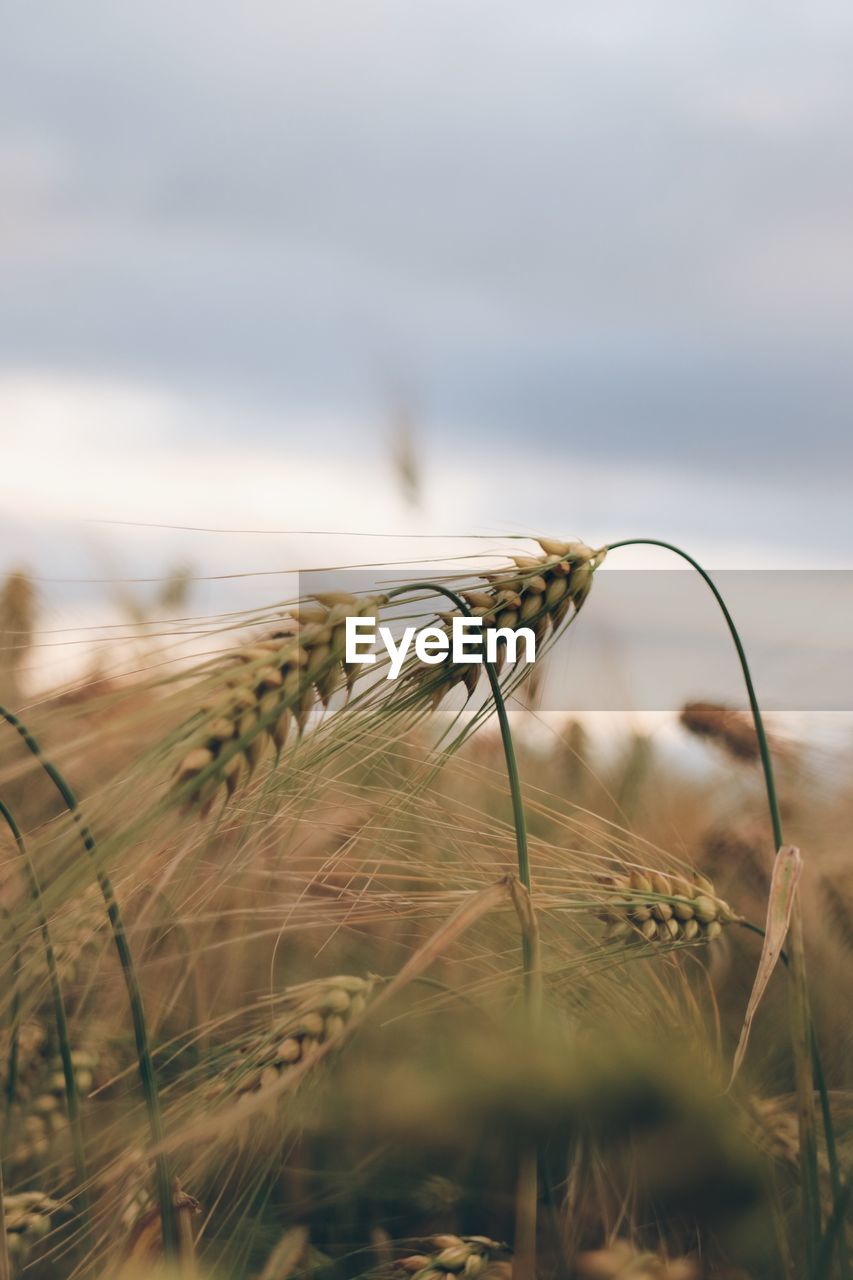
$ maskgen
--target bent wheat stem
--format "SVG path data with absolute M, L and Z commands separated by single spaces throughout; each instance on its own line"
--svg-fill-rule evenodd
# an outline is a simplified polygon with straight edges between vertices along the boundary
M 471 894 L 452 915 L 409 958 L 403 966 L 373 997 L 370 1002 L 331 1037 L 318 1046 L 313 1054 L 302 1058 L 263 1089 L 256 1092 L 242 1106 L 232 1109 L 229 1119 L 219 1113 L 192 1124 L 166 1141 L 170 1150 L 189 1141 L 219 1140 L 237 1128 L 244 1129 L 246 1121 L 254 1114 L 267 1109 L 286 1093 L 296 1089 L 309 1071 L 313 1071 L 324 1058 L 340 1049 L 367 1018 L 375 1019 L 377 1012 L 411 983 L 420 980 L 422 973 L 461 936 L 488 913 L 512 901 L 511 888 L 514 877 L 509 874 L 497 882 Z
M 127 991 L 134 1032 L 139 1070 L 155 1153 L 156 1176 L 164 1249 L 167 1255 L 175 1253 L 175 1234 L 170 1171 L 166 1155 L 162 1150 L 163 1131 L 159 1098 L 140 986 L 117 898 L 110 879 L 102 863 L 93 834 L 82 817 L 76 797 L 61 773 L 43 753 L 37 741 L 22 722 L 10 711 L 0 704 L 0 715 L 19 735 L 57 789 L 71 812 L 92 865 L 104 900 Z
M 10 1013 L 10 1040 L 6 1074 L 3 1122 L 0 1131 L 0 1280 L 10 1280 L 11 1273 L 6 1234 L 4 1182 L 3 1177 L 3 1157 L 8 1148 L 9 1129 L 16 1085 L 19 1038 L 20 999 L 19 982 L 21 963 L 21 950 L 9 912 L 3 907 L 2 912 L 10 928 L 10 934 L 14 955 L 12 963 L 13 992 Z
M 531 881 L 527 833 L 520 779 L 511 729 L 498 673 L 494 664 L 483 659 L 497 714 L 510 789 L 516 845 L 518 876 L 527 894 L 531 894 Z M 404 585 L 387 592 L 388 599 L 415 591 L 432 591 L 443 595 L 467 617 L 473 617 L 474 613 L 467 601 L 453 590 L 439 583 L 427 581 Z M 522 929 L 522 956 L 525 987 L 529 997 L 531 993 L 531 986 L 534 958 L 528 931 Z
M 853 1187 L 847 1182 L 833 1208 L 820 1248 L 814 1272 L 814 1280 L 829 1280 L 832 1256 L 836 1245 L 836 1241 L 840 1241 L 844 1228 L 845 1219 L 849 1209 Z
M 820 1099 L 826 1146 L 826 1151 L 833 1197 L 833 1217 L 838 1217 L 838 1206 L 843 1202 L 848 1181 L 842 1182 L 831 1112 L 829 1096 L 816 1034 L 813 1024 L 811 1030 L 811 1054 L 816 1086 Z M 837 1227 L 831 1234 L 836 1237 L 842 1280 L 850 1280 L 850 1270 L 844 1216 L 842 1212 Z M 767 933 L 764 928 L 746 919 L 739 919 L 736 923 L 741 927 L 764 938 Z M 784 948 L 780 952 L 780 959 L 786 971 L 790 973 L 790 959 Z M 824 1239 L 831 1233 L 828 1226 Z
M 791 1034 L 798 1094 L 801 1150 L 803 1215 L 807 1253 L 810 1269 L 814 1269 L 818 1244 L 822 1235 L 818 1175 L 814 1087 L 811 1046 L 817 1047 L 810 1013 L 802 933 L 802 916 L 798 893 L 794 903 L 791 922 L 791 971 L 793 982 L 793 998 L 791 1004 Z M 784 845 L 781 817 L 768 738 L 745 650 L 733 618 L 720 591 L 707 571 L 689 554 L 675 545 L 662 540 L 647 538 L 632 538 L 611 543 L 605 548 L 608 552 L 627 546 L 656 546 L 679 556 L 697 572 L 711 592 L 723 616 L 737 653 L 756 731 L 776 855 Z
M 7 909 L 3 908 L 2 913 L 9 926 L 11 944 L 13 949 L 12 970 L 12 995 L 9 1022 L 9 1044 L 4 1083 L 4 1106 L 2 1127 L 0 1127 L 0 1150 L 6 1151 L 17 1082 L 19 1047 L 20 997 L 21 947 L 10 915 Z
M 539 1181 L 538 1164 L 539 1156 L 535 1143 L 528 1143 L 520 1153 L 516 1192 L 515 1217 L 515 1248 L 516 1254 L 513 1273 L 517 1280 L 535 1280 L 536 1271 L 537 1219 Z M 538 923 L 529 892 L 514 878 L 508 887 L 531 958 L 531 967 L 527 977 L 525 1009 L 529 1031 L 535 1031 L 541 1014 L 542 984 L 540 945 Z
M 84 1238 L 91 1240 L 91 1219 L 87 1188 L 88 1180 L 78 1090 L 62 989 L 48 921 L 44 910 L 41 888 L 34 863 L 14 816 L 4 801 L 0 797 L 0 815 L 6 823 L 15 842 L 36 913 L 50 984 L 59 1051 L 65 1084 L 66 1106 L 76 1173 L 79 1185 L 78 1197 L 80 1204 Z
M 11 1269 L 8 1248 L 6 1230 L 4 1184 L 2 1162 L 0 1157 L 0 1280 L 11 1280 Z M 5 1143 L 3 1148 L 5 1152 Z
M 498 674 L 494 664 L 484 659 L 483 664 L 486 670 L 496 708 L 505 758 L 511 795 L 516 842 L 518 873 L 521 882 L 529 894 L 531 883 L 526 826 L 517 761 L 505 703 Z M 443 595 L 468 618 L 476 615 L 464 598 L 443 584 L 426 581 L 403 585 L 386 592 L 388 599 L 418 591 L 429 591 Z
M 495 665 L 484 658 L 485 666 L 498 718 L 511 795 L 516 842 L 518 873 L 521 889 L 510 883 L 510 892 L 519 920 L 521 930 L 523 970 L 526 1006 L 531 1023 L 538 1018 L 541 1001 L 541 982 L 538 929 L 530 898 L 531 882 L 526 823 L 516 755 L 504 697 Z M 528 1148 L 521 1155 L 516 1198 L 516 1270 L 519 1280 L 533 1280 L 535 1273 L 536 1227 L 538 1192 L 537 1154 L 535 1148 Z M 434 591 L 443 594 L 466 616 L 473 617 L 473 611 L 464 598 L 445 586 L 430 582 L 418 582 L 387 592 L 389 598 L 413 591 Z

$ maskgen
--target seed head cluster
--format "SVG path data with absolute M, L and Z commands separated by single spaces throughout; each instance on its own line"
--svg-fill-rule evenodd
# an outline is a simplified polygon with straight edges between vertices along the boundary
M 45 1238 L 65 1209 L 62 1203 L 49 1197 L 38 1189 L 14 1194 L 5 1194 L 4 1199 L 4 1212 L 7 1254 L 14 1276 L 26 1266 L 33 1246 Z
M 194 745 L 185 754 L 176 773 L 175 786 L 206 810 L 220 791 L 229 797 L 252 772 L 270 746 L 280 753 L 293 727 L 301 734 L 316 703 L 326 706 L 335 690 L 345 683 L 350 688 L 356 672 L 345 662 L 345 620 L 347 616 L 376 617 L 380 598 L 360 599 L 346 594 L 330 594 L 292 611 L 275 633 L 229 655 L 226 661 L 225 695 L 204 706 Z
M 612 940 L 639 938 L 649 942 L 666 943 L 712 941 L 720 936 L 724 925 L 734 920 L 735 916 L 728 904 L 716 895 L 712 883 L 699 873 L 694 873 L 692 880 L 660 873 L 632 870 L 627 875 L 605 878 L 601 884 L 608 892 L 608 902 L 601 914 L 608 926 L 608 938 Z
M 241 1096 L 263 1089 L 276 1082 L 285 1071 L 309 1057 L 318 1046 L 337 1039 L 351 1020 L 363 1012 L 372 993 L 374 983 L 372 979 L 351 975 L 315 980 L 289 989 L 284 996 L 285 1011 L 277 1015 L 273 1029 L 242 1044 L 235 1057 L 223 1067 L 211 1091 L 211 1097 L 231 1092 Z
M 6 1163 L 17 1172 L 45 1164 L 55 1155 L 55 1144 L 63 1141 L 67 1129 L 65 1077 L 60 1056 L 50 1052 L 47 1032 L 39 1022 L 32 1020 L 22 1026 L 19 1033 L 19 1065 L 10 1113 L 10 1133 L 9 1148 L 5 1155 Z M 71 1048 L 71 1058 L 79 1095 L 84 1098 L 104 1074 L 102 1057 L 96 1049 L 88 1047 Z
M 513 556 L 513 567 L 487 575 L 485 587 L 460 593 L 475 617 L 483 618 L 483 632 L 524 627 L 533 631 L 538 647 L 552 631 L 556 633 L 572 611 L 577 614 L 589 593 L 595 568 L 600 564 L 603 555 L 578 542 L 566 542 L 543 538 L 538 540 L 543 552 L 541 556 Z M 477 663 L 448 663 L 439 668 L 419 664 L 413 671 L 413 677 L 431 693 L 433 705 L 437 705 L 448 691 L 461 682 L 472 695 L 482 675 L 482 665 Z M 451 612 L 440 615 L 449 627 L 459 614 Z M 504 662 L 505 649 L 499 647 L 496 665 L 500 670 Z
M 512 1253 L 508 1246 L 484 1236 L 435 1235 L 427 1241 L 427 1251 L 409 1256 L 400 1261 L 399 1268 L 419 1280 L 455 1280 L 457 1276 L 478 1277 L 488 1268 L 490 1275 L 500 1275 L 498 1267 L 490 1264 L 504 1263 L 507 1276 L 512 1274 L 508 1263 Z
M 388 599 L 382 595 L 360 598 L 347 593 L 327 593 L 291 611 L 278 631 L 228 655 L 225 668 L 225 693 L 202 706 L 195 736 L 175 772 L 174 790 L 205 813 L 219 794 L 226 799 L 246 780 L 269 748 L 281 751 L 293 727 L 301 735 L 315 706 L 327 706 L 333 693 L 344 684 L 349 691 L 361 666 L 346 662 L 346 618 L 355 616 L 377 619 Z M 461 593 L 475 616 L 483 619 L 484 631 L 530 627 L 538 643 L 584 605 L 594 573 L 604 556 L 581 543 L 542 538 L 540 556 L 514 556 L 512 567 L 485 575 L 484 586 Z M 444 663 L 440 669 L 417 662 L 410 671 L 417 690 L 437 704 L 448 690 L 462 682 L 472 694 L 483 669 L 480 663 Z M 501 668 L 505 654 L 499 647 L 497 667 Z M 453 614 L 441 614 L 450 627 Z

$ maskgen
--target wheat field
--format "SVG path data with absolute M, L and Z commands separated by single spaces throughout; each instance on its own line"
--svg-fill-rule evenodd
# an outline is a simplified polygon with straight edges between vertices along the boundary
M 497 568 L 452 565 L 371 595 L 326 591 L 225 616 L 192 616 L 186 579 L 171 582 L 159 627 L 135 620 L 133 663 L 100 648 L 97 668 L 70 684 L 28 691 L 27 670 L 39 628 L 38 602 L 25 574 L 9 575 L 0 602 L 4 722 L 0 727 L 0 904 L 3 920 L 0 1016 L 2 1108 L 0 1278 L 179 1276 L 256 1280 L 405 1279 L 730 1280 L 846 1278 L 851 1132 L 849 999 L 853 888 L 843 855 L 853 815 L 847 757 L 815 754 L 749 709 L 704 702 L 701 669 L 677 733 L 697 740 L 706 768 L 688 770 L 641 731 L 604 750 L 580 717 L 564 715 L 536 734 L 535 667 L 429 667 L 409 658 L 398 682 L 345 662 L 342 622 L 350 614 L 398 622 L 407 599 L 445 627 L 461 609 L 493 627 L 531 626 L 544 653 L 595 608 L 595 574 L 610 550 L 545 538 L 511 546 Z

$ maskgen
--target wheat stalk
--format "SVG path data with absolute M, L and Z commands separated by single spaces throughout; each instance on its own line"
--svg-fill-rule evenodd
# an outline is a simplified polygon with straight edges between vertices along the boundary
M 803 938 L 802 913 L 799 897 L 795 895 L 791 919 L 791 971 L 793 987 L 790 1023 L 792 1047 L 798 1087 L 802 1175 L 801 1192 L 806 1261 L 810 1267 L 814 1264 L 822 1233 L 817 1164 L 817 1128 L 814 1092 L 815 1076 L 820 1081 L 823 1077 L 820 1052 L 811 1015 Z M 608 544 L 607 551 L 630 546 L 655 546 L 674 554 L 691 566 L 709 589 L 722 615 L 736 652 L 748 697 L 763 775 L 776 859 L 786 849 L 769 740 L 746 652 L 737 627 L 724 598 L 711 576 L 693 556 L 673 544 L 660 539 L 630 538 Z M 849 1260 L 841 1210 L 843 1190 L 837 1177 L 834 1181 L 834 1218 L 839 1224 L 838 1244 L 840 1266 L 844 1275 L 849 1274 Z M 825 1090 L 821 1089 L 821 1098 L 827 1142 L 833 1143 L 831 1112 Z
M 344 684 L 351 693 L 359 668 L 345 662 L 345 622 L 347 617 L 377 618 L 390 599 L 417 589 L 418 583 L 362 599 L 347 593 L 321 593 L 290 611 L 280 629 L 228 654 L 218 677 L 226 689 L 202 704 L 189 747 L 185 749 L 173 777 L 173 793 L 207 813 L 218 795 L 227 800 L 250 775 L 271 746 L 279 755 L 293 730 L 301 735 L 315 706 L 327 707 L 332 694 Z M 582 607 L 604 554 L 579 543 L 540 538 L 541 556 L 512 556 L 513 566 L 486 574 L 478 587 L 458 590 L 470 616 L 483 618 L 484 632 L 528 627 L 540 644 Z M 434 708 L 449 690 L 461 683 L 473 694 L 484 664 L 444 662 L 440 670 L 410 658 L 404 670 L 402 707 L 418 704 L 427 696 Z M 505 660 L 505 647 L 499 644 L 496 667 L 499 672 Z M 449 626 L 455 614 L 438 614 Z
M 78 1083 L 71 1055 L 71 1048 L 64 997 L 40 884 L 36 869 L 23 835 L 9 807 L 0 798 L 0 812 L 14 839 L 35 912 L 50 986 L 54 1018 L 60 1053 L 60 1076 L 71 1134 L 73 1153 L 78 1181 L 80 1185 L 79 1200 L 85 1234 L 89 1235 L 91 1224 L 87 1188 L 88 1178 L 82 1124 L 80 1117 Z
M 140 987 L 134 961 L 128 942 L 120 906 L 93 834 L 81 812 L 75 795 L 64 776 L 44 754 L 38 742 L 23 722 L 5 707 L 0 704 L 0 717 L 18 734 L 45 774 L 51 781 L 71 813 L 95 875 L 103 900 L 124 979 L 134 1031 L 140 1079 L 144 1093 L 150 1129 L 155 1145 L 162 1141 L 162 1120 L 157 1083 Z M 171 1179 L 165 1154 L 155 1156 L 155 1164 L 164 1246 L 168 1254 L 175 1245 L 171 1197 Z M 72 1072 L 69 1076 L 68 1096 L 74 1096 L 75 1086 Z
M 122 1263 L 114 1280 L 129 1280 L 134 1277 L 138 1280 L 155 1272 L 164 1254 L 160 1207 L 148 1198 L 139 1204 L 123 1247 Z M 178 1244 L 177 1248 L 178 1274 L 187 1280 L 195 1274 L 195 1245 L 193 1219 L 201 1213 L 201 1206 L 195 1198 L 182 1190 L 176 1179 L 173 1184 L 171 1207 L 177 1226 Z

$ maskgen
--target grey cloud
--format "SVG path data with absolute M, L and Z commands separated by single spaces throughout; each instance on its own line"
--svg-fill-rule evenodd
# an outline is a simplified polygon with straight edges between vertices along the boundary
M 438 433 L 461 422 L 588 452 L 729 468 L 733 449 L 798 479 L 839 477 L 851 464 L 853 275 L 840 264 L 853 246 L 853 169 L 847 162 L 853 118 L 853 15 L 840 5 L 622 4 L 360 2 L 116 5 L 85 0 L 74 6 L 16 7 L 0 55 L 0 155 L 10 158 L 4 192 L 0 358 L 7 365 L 119 372 L 284 407 L 374 406 L 394 376 L 413 383 Z

